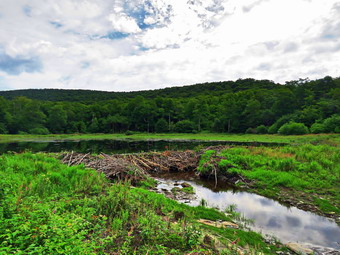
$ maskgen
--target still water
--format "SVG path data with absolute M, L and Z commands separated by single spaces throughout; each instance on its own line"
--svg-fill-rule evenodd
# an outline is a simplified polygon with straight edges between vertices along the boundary
M 193 180 L 183 179 L 183 176 L 177 174 L 173 175 L 164 176 L 160 178 L 156 178 L 159 182 L 158 189 L 165 189 L 170 190 L 175 187 L 174 183 L 186 182 L 192 185 L 196 194 L 196 198 L 189 201 L 181 201 L 193 206 L 198 206 L 203 198 L 206 202 L 208 207 L 215 207 L 222 211 L 231 205 L 236 205 L 236 211 L 240 212 L 245 218 L 254 220 L 254 225 L 249 227 L 253 230 L 277 237 L 282 243 L 293 242 L 297 242 L 334 248 L 340 251 L 340 228 L 333 220 L 308 212 L 299 209 L 294 207 L 289 208 L 271 199 L 255 194 L 247 192 L 229 189 L 224 189 L 214 188 L 214 184 L 210 182 L 203 182 L 199 180 Z
M 0 143 L 0 153 L 4 153 L 8 151 L 21 152 L 28 150 L 34 152 L 49 152 L 72 151 L 83 153 L 128 153 L 152 151 L 177 150 L 193 149 L 198 146 L 231 145 L 273 146 L 277 146 L 281 145 L 277 143 L 239 142 L 224 142 L 202 141 L 176 141 L 154 140 L 140 140 L 140 141 L 124 139 L 125 140 L 92 140 L 70 141 L 42 141 L 36 142 L 32 141 L 28 142 Z
M 215 189 L 211 183 L 204 183 L 196 181 L 187 181 L 194 187 L 196 194 L 196 199 L 190 201 L 190 205 L 197 206 L 202 199 L 206 200 L 209 207 L 216 207 L 223 210 L 232 204 L 236 205 L 238 211 L 247 218 L 255 220 L 252 229 L 267 234 L 276 236 L 284 243 L 289 241 L 296 242 L 309 243 L 326 247 L 330 247 L 340 250 L 340 229 L 335 222 L 326 218 L 307 212 L 301 210 L 294 207 L 288 208 L 273 200 L 251 193 L 229 189 L 227 190 Z M 34 152 L 49 152 L 72 151 L 87 153 L 128 153 L 148 151 L 180 150 L 193 149 L 200 145 L 205 147 L 218 145 L 271 146 L 281 146 L 284 144 L 270 143 L 249 143 L 227 142 L 183 141 L 165 141 L 159 140 L 145 141 L 123 140 L 83 140 L 81 141 L 51 141 L 4 143 L 0 143 L 0 153 L 4 153 L 9 151 L 20 152 L 27 150 Z M 171 189 L 176 179 L 172 174 L 171 179 L 160 179 L 162 187 Z M 177 176 L 177 180 L 183 180 L 181 176 Z

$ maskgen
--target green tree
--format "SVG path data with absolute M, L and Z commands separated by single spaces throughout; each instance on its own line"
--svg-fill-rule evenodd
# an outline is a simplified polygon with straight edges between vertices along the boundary
M 190 133 L 194 132 L 195 128 L 195 124 L 191 121 L 187 120 L 183 120 L 178 122 L 177 122 L 174 127 L 174 131 L 180 133 Z
M 155 125 L 155 131 L 158 133 L 163 133 L 168 132 L 168 124 L 166 120 L 162 118 L 158 120 Z
M 50 109 L 47 122 L 47 126 L 49 130 L 53 133 L 64 133 L 67 123 L 67 114 L 66 112 L 61 105 L 58 105 L 54 106 Z

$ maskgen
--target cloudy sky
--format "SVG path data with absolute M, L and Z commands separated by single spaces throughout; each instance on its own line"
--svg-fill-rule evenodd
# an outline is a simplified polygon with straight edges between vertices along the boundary
M 0 90 L 32 88 L 73 88 L 120 91 L 142 90 L 213 81 L 234 80 L 241 78 L 269 79 L 282 83 L 288 80 L 308 77 L 312 79 L 319 78 L 329 75 L 336 77 L 340 76 L 340 0 L 125 0 L 0 0 Z

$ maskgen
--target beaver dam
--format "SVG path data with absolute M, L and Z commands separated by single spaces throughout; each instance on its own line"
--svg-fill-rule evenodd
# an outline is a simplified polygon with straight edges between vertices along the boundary
M 225 146 L 212 146 L 199 151 L 188 150 L 184 151 L 171 151 L 125 154 L 114 154 L 110 155 L 103 153 L 96 155 L 72 152 L 64 153 L 59 155 L 63 163 L 69 166 L 83 164 L 89 168 L 95 169 L 113 181 L 129 181 L 133 186 L 141 181 L 151 177 L 157 180 L 158 185 L 152 189 L 173 199 L 182 200 L 171 193 L 173 191 L 190 184 L 195 194 L 191 196 L 184 196 L 184 202 L 194 206 L 199 205 L 203 199 L 208 206 L 224 210 L 231 205 L 237 205 L 238 210 L 247 217 L 255 221 L 253 229 L 268 234 L 273 234 L 283 241 L 299 241 L 317 246 L 330 247 L 334 249 L 340 249 L 339 244 L 340 229 L 336 223 L 328 218 L 322 217 L 307 211 L 311 211 L 319 214 L 337 219 L 337 214 L 324 214 L 307 201 L 301 201 L 301 197 L 294 198 L 288 197 L 282 198 L 278 197 L 274 199 L 281 200 L 281 204 L 273 200 L 250 192 L 258 193 L 255 180 L 249 180 L 238 174 L 227 174 L 220 171 L 217 164 L 223 159 L 219 155 L 214 155 L 202 165 L 209 165 L 209 171 L 204 173 L 198 170 L 201 164 L 202 155 L 209 150 L 220 151 L 230 148 Z M 318 247 L 315 251 L 320 250 Z

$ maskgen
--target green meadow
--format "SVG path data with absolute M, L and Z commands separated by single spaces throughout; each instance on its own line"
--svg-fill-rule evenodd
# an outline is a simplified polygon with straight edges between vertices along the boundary
M 217 168 L 220 174 L 230 177 L 240 175 L 244 177 L 250 182 L 249 187 L 252 190 L 263 195 L 281 200 L 298 199 L 305 203 L 314 205 L 321 212 L 332 215 L 339 215 L 340 195 L 340 150 L 339 146 L 305 144 L 303 145 L 291 145 L 280 147 L 237 147 L 231 148 L 217 152 L 213 150 L 206 151 L 202 156 L 200 162 L 199 171 L 203 173 L 208 173 Z M 238 185 L 242 186 L 246 183 L 239 182 Z
M 197 219 L 222 220 L 232 221 L 238 215 L 233 212 L 228 216 L 221 212 L 200 206 L 196 207 L 191 207 L 166 198 L 162 195 L 144 189 L 142 181 L 137 187 L 133 187 L 127 183 L 110 183 L 105 177 L 90 169 L 85 169 L 83 165 L 69 167 L 63 164 L 57 159 L 46 154 L 22 153 L 24 154 L 4 154 L 0 158 L 0 254 L 183 254 L 237 254 L 237 247 L 244 247 L 251 253 L 272 254 L 280 250 L 284 250 L 280 244 L 271 245 L 266 243 L 261 235 L 244 229 L 221 229 L 197 223 Z M 215 243 L 228 248 L 223 251 L 216 249 Z
M 64 134 L 42 135 L 32 135 L 28 134 L 22 135 L 0 135 L 0 142 L 36 141 L 63 140 L 96 140 L 113 139 L 111 140 L 120 139 L 143 140 L 191 140 L 214 141 L 246 142 L 280 143 L 321 143 L 340 144 L 340 134 L 319 134 L 297 135 L 288 135 L 252 134 L 233 134 L 211 133 L 199 133 L 195 134 L 185 133 L 166 133 L 162 134 L 154 133 L 145 133 L 133 132 L 129 134 L 77 134 Z

